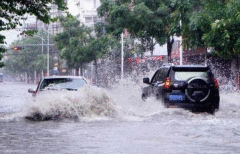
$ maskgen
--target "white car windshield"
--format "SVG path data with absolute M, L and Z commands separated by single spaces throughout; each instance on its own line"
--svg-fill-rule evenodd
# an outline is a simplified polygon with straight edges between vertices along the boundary
M 40 90 L 57 90 L 61 89 L 72 90 L 76 90 L 80 88 L 86 84 L 86 81 L 83 79 L 64 78 L 53 78 L 51 79 L 44 79 L 44 80 L 41 85 L 40 88 Z

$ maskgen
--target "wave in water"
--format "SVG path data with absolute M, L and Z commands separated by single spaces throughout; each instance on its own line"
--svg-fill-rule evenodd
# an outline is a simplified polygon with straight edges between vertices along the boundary
M 46 120 L 65 119 L 96 120 L 115 119 L 119 120 L 136 121 L 140 121 L 151 118 L 156 118 L 164 116 L 170 117 L 174 115 L 192 117 L 192 118 L 199 117 L 205 118 L 210 116 L 206 113 L 193 113 L 187 110 L 176 108 L 164 108 L 161 102 L 153 97 L 151 97 L 144 101 L 141 98 L 141 90 L 144 84 L 134 82 L 129 79 L 125 79 L 127 80 L 122 80 L 111 89 L 106 89 L 90 86 L 85 87 L 77 91 L 57 91 L 59 92 L 52 91 L 44 92 L 39 95 L 33 100 L 29 100 L 27 104 L 22 112 L 14 114 L 16 118 L 19 117 L 26 117 L 27 119 L 39 121 Z M 215 117 L 223 117 L 240 116 L 239 111 L 240 107 L 239 102 L 239 93 L 221 93 L 220 110 L 215 113 Z M 11 116 L 4 115 L 4 119 Z
M 129 80 L 122 80 L 111 89 L 105 89 L 92 86 L 87 86 L 83 88 L 78 91 L 52 91 L 44 92 L 39 95 L 33 100 L 29 103 L 23 111 L 24 115 L 27 119 L 39 121 L 44 120 L 50 120 L 68 118 L 90 120 L 102 118 L 111 118 L 129 120 L 141 120 L 149 117 L 160 112 L 165 110 L 162 104 L 154 98 L 150 98 L 145 101 L 141 100 L 141 84 L 133 82 Z
M 108 117 L 112 118 L 116 116 L 117 112 L 116 113 L 115 105 L 112 100 L 108 95 L 106 90 L 100 88 L 94 87 L 85 87 L 77 91 L 57 91 L 59 92 L 52 91 L 44 92 L 35 98 L 24 110 L 26 118 L 32 120 L 48 120 L 66 118 L 72 118 L 77 119 L 75 118 L 90 117 Z

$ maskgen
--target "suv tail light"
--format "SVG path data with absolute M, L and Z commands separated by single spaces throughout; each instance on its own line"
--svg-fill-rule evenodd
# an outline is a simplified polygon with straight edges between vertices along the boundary
M 215 78 L 213 78 L 214 87 L 215 89 L 219 89 L 219 87 L 218 80 Z
M 170 90 L 171 85 L 171 81 L 169 77 L 168 77 L 165 82 L 164 84 L 164 88 Z

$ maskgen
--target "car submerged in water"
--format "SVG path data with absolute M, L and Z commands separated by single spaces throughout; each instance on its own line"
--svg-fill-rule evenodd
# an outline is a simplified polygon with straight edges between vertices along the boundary
M 168 65 L 162 67 L 156 71 L 151 80 L 148 78 L 143 78 L 143 82 L 149 85 L 143 88 L 142 95 L 142 99 L 144 100 L 148 97 L 152 95 L 156 96 L 156 98 L 161 100 L 166 108 L 171 107 L 176 107 L 187 108 L 193 110 L 203 110 L 213 114 L 217 110 L 219 109 L 219 103 L 220 99 L 219 94 L 219 88 L 218 81 L 215 79 L 213 74 L 208 66 L 198 66 L 186 65 L 172 66 Z
M 30 89 L 28 89 L 28 92 L 33 94 L 33 96 L 35 96 L 39 93 L 43 91 L 59 91 L 64 90 L 73 91 L 77 91 L 80 87 L 81 89 L 84 85 L 88 84 L 87 80 L 83 77 L 79 76 L 50 76 L 48 77 L 44 77 L 39 83 L 36 90 Z

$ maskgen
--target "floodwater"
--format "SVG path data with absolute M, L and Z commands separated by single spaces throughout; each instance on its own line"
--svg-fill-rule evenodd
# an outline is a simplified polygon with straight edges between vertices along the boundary
M 71 92 L 45 93 L 33 100 L 31 94 L 27 93 L 27 88 L 36 88 L 37 85 L 32 85 L 20 83 L 6 82 L 0 83 L 0 153 L 9 154 L 18 154 L 33 153 L 37 154 L 54 153 L 68 154 L 77 153 L 115 153 L 127 153 L 132 154 L 147 153 L 198 153 L 219 154 L 240 153 L 240 97 L 239 93 L 221 93 L 220 110 L 213 115 L 206 113 L 193 113 L 187 110 L 175 108 L 165 109 L 158 100 L 157 102 L 153 97 L 144 102 L 141 99 L 141 86 L 135 83 L 128 81 L 122 81 L 119 85 L 109 90 L 93 87 L 85 87 L 81 90 L 76 92 Z

